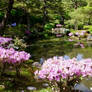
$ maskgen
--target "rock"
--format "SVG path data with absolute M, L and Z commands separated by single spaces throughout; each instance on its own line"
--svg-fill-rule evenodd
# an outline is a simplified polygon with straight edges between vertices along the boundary
M 88 41 L 92 41 L 92 35 L 90 33 L 87 38 Z
M 21 92 L 25 92 L 23 89 Z
M 47 83 L 43 83 L 42 86 L 47 87 L 50 85 Z
M 0 85 L 1 88 L 5 88 L 4 85 Z
M 28 88 L 27 86 L 27 90 L 36 90 L 36 87 L 29 86 Z
M 71 31 L 69 29 L 63 28 L 54 28 L 53 30 L 52 28 L 52 33 L 57 34 L 63 34 L 64 35 L 69 33 Z
M 92 87 L 90 87 L 91 92 L 92 91 Z
M 91 91 L 83 84 L 75 84 L 74 89 L 77 90 L 84 92 L 92 92 L 92 91 Z
M 40 64 L 42 65 L 44 62 L 45 61 L 44 58 L 40 58 Z
M 38 62 L 35 62 L 31 65 L 34 67 L 40 68 L 41 66 L 42 65 Z
M 91 41 L 87 41 L 87 45 L 88 47 L 92 47 L 92 42 Z

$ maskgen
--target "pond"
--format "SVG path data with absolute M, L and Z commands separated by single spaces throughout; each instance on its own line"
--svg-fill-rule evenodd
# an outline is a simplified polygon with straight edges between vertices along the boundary
M 92 54 L 91 56 L 92 52 L 92 42 L 90 41 L 83 41 L 85 40 L 78 42 L 80 41 L 70 41 L 67 39 L 58 38 L 56 39 L 46 40 L 40 41 L 34 44 L 31 44 L 30 49 L 29 47 L 29 52 L 31 52 L 32 57 L 35 61 L 39 61 L 41 57 L 45 59 L 55 56 L 62 56 L 67 55 L 71 57 L 72 59 L 72 57 L 76 57 L 78 54 L 82 54 L 84 58 L 92 58 Z M 81 43 L 82 43 L 84 47 L 85 48 L 83 48 L 78 44 Z
M 83 55 L 83 58 L 92 58 L 92 43 L 90 40 L 89 42 L 84 40 L 80 41 L 81 42 L 77 41 L 70 41 L 66 38 L 52 38 L 54 39 L 45 40 L 41 40 L 37 42 L 30 45 L 27 51 L 30 52 L 31 52 L 32 58 L 34 62 L 40 62 L 41 59 L 45 59 L 55 56 L 62 56 L 67 55 L 71 57 L 72 59 L 72 57 L 76 57 L 78 54 Z M 11 71 L 7 74 L 0 78 L 0 91 L 3 92 L 35 92 L 37 91 L 33 91 L 31 90 L 39 90 L 47 87 L 48 85 L 49 84 L 40 81 L 36 81 L 34 78 L 33 72 L 31 67 L 32 67 L 31 63 L 29 62 L 22 65 L 21 74 L 21 75 L 18 79 L 15 75 L 15 71 Z M 92 78 L 88 78 L 90 79 L 84 79 L 80 84 L 76 84 L 74 88 L 77 90 L 80 90 L 82 92 L 91 92 L 92 88 Z M 78 44 L 81 43 L 83 44 L 83 48 Z M 48 91 L 42 91 L 41 92 L 46 92 Z M 7 72 L 9 70 L 6 70 L 6 74 Z M 39 91 L 36 92 L 39 92 L 40 92 L 41 91 Z
M 76 57 L 78 55 L 83 55 L 83 58 L 92 58 L 92 42 L 90 41 L 85 41 L 85 40 L 78 42 L 80 41 L 70 41 L 67 39 L 58 38 L 56 39 L 46 40 L 40 41 L 36 43 L 31 45 L 30 49 L 31 55 L 32 53 L 32 58 L 37 62 L 39 62 L 41 58 L 45 59 L 55 56 L 62 56 L 67 55 L 71 57 L 72 59 L 72 57 Z M 76 85 L 75 88 L 75 89 L 80 90 L 84 92 L 91 92 L 92 88 L 91 89 L 92 85 L 92 78 L 88 78 L 90 79 L 84 79 L 81 83 L 80 85 Z M 83 48 L 79 45 L 76 43 L 82 43 L 84 47 Z

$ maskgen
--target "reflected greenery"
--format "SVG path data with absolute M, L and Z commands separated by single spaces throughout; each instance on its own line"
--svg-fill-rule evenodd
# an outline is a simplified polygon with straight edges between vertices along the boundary
M 71 41 L 73 42 L 68 41 L 68 39 L 64 37 L 65 38 L 57 38 L 53 39 L 55 38 L 48 40 L 41 40 L 34 43 L 30 45 L 27 49 L 28 52 L 31 52 L 32 57 L 30 58 L 33 59 L 26 62 L 21 66 L 20 73 L 21 73 L 19 78 L 18 76 L 17 78 L 16 73 L 16 72 L 14 68 L 12 69 L 8 69 L 6 70 L 4 75 L 2 76 L 0 76 L 0 91 L 3 92 L 23 92 L 21 91 L 26 92 L 52 92 L 51 89 L 51 88 L 44 87 L 41 85 L 45 82 L 35 80 L 34 77 L 34 72 L 36 69 L 37 68 L 33 68 L 32 65 L 33 62 L 39 62 L 41 58 L 47 59 L 48 58 L 55 56 L 62 56 L 67 55 L 71 57 L 74 57 L 78 55 L 79 54 L 83 54 L 83 58 L 92 58 L 92 49 L 91 45 L 92 46 L 91 42 L 81 41 L 80 42 L 82 42 L 84 44 L 85 48 L 81 48 L 80 46 L 75 47 L 74 43 L 75 44 L 79 42 L 78 41 Z M 90 80 L 90 81 L 89 81 L 85 79 L 81 82 L 84 84 L 89 88 L 91 87 L 91 82 L 90 84 L 91 78 Z M 35 91 L 31 91 L 26 88 L 28 87 L 36 87 L 37 90 Z

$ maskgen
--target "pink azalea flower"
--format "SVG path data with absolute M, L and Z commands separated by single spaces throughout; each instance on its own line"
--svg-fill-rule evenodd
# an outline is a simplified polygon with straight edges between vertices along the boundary
M 77 32 L 74 34 L 78 36 L 80 34 Z
M 71 78 L 71 77 L 73 78 L 74 76 L 81 77 L 92 76 L 92 59 L 88 58 L 89 59 L 82 59 L 79 61 L 78 62 L 77 58 L 67 59 L 68 60 L 64 59 L 65 58 L 61 56 L 59 57 L 55 57 L 47 59 L 43 64 L 40 70 L 37 70 L 35 73 L 35 75 L 39 76 L 41 79 L 47 79 L 51 81 L 56 81 L 58 82 L 62 79 L 67 80 L 67 78 Z
M 56 27 L 61 27 L 62 25 L 61 24 L 57 24 Z
M 9 42 L 13 39 L 11 38 L 10 38 L 0 37 L 0 44 L 4 44 Z
M 72 33 L 67 34 L 70 36 L 71 36 L 74 34 Z
M 7 49 L 0 47 L 0 59 L 2 63 L 6 62 L 11 64 L 20 63 L 25 62 L 23 61 L 29 60 L 30 56 L 30 54 L 23 51 L 15 51 L 13 48 Z
M 83 44 L 80 44 L 81 48 L 85 48 Z

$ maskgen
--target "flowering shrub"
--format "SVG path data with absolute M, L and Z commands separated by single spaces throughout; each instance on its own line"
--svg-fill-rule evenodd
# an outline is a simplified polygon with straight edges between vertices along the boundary
M 86 31 L 83 30 L 83 31 L 72 33 L 72 32 L 68 34 L 70 37 L 74 35 L 80 37 L 81 36 L 85 36 L 86 35 Z
M 0 61 L 3 63 L 7 62 L 7 63 L 11 64 L 22 63 L 24 61 L 28 60 L 30 58 L 30 54 L 29 54 L 24 51 L 15 51 L 13 48 L 7 49 L 0 47 Z
M 88 58 L 89 59 L 81 59 L 80 61 L 76 58 L 69 59 L 71 58 L 65 59 L 65 58 L 61 56 L 62 57 L 55 57 L 47 59 L 43 64 L 41 68 L 41 69 L 36 71 L 35 74 L 37 76 L 41 79 L 45 79 L 50 81 L 53 82 L 53 81 L 57 83 L 62 83 L 58 86 L 63 86 L 61 85 L 65 83 L 64 82 L 68 84 L 69 87 L 69 82 L 75 79 L 77 80 L 78 79 L 82 77 L 83 79 L 83 77 L 92 76 L 92 59 Z M 76 84 L 76 81 L 75 82 Z
M 18 50 L 24 50 L 27 46 L 27 45 L 23 39 L 19 39 L 17 36 L 13 41 L 14 41 L 14 46 L 18 48 Z
M 24 51 L 17 51 L 12 48 L 9 48 L 9 47 L 10 44 L 7 42 L 9 42 L 13 39 L 12 38 L 8 38 L 0 37 L 0 46 L 1 44 L 0 49 L 0 61 L 2 64 L 3 65 L 2 68 L 1 74 L 3 74 L 7 65 L 7 64 L 15 66 L 16 70 L 16 73 L 19 77 L 20 72 L 19 74 L 20 64 L 23 62 L 29 60 L 30 56 L 30 54 Z M 5 46 L 7 45 L 5 44 L 8 43 L 9 44 L 9 45 Z
M 70 33 L 67 35 L 72 36 L 73 36 L 73 33 Z
M 74 76 L 82 76 L 83 77 L 88 76 L 92 76 L 92 60 L 90 59 L 82 59 L 80 62 L 75 58 L 70 59 L 66 60 L 62 57 L 55 57 L 51 58 L 45 61 L 43 65 L 42 66 L 40 71 L 37 70 L 35 73 L 36 75 L 37 73 L 39 77 L 43 79 L 47 79 L 51 81 L 54 80 L 59 81 L 62 79 L 60 78 L 65 79 L 69 77 L 70 77 L 70 78 Z
M 0 43 L 1 45 L 9 42 L 13 39 L 12 38 L 8 38 L 0 37 Z
M 29 60 L 30 56 L 30 54 L 29 54 L 24 51 L 17 51 L 12 48 L 8 49 L 7 49 L 0 47 L 0 62 L 1 62 L 3 66 L 2 67 L 1 74 L 2 76 L 5 72 L 5 68 L 6 70 L 7 65 L 13 65 L 16 69 L 16 75 L 19 76 L 20 76 L 20 69 L 21 65 L 24 61 Z
M 85 36 L 86 32 L 87 31 L 81 31 L 80 33 L 78 32 L 75 33 L 75 35 L 80 37 L 81 36 Z
M 80 42 L 78 42 L 73 45 L 78 47 L 79 45 L 81 48 L 85 48 L 84 44 Z
M 24 50 L 27 46 L 23 39 L 19 39 L 17 36 L 15 39 L 10 38 L 0 37 L 0 46 L 4 48 L 12 48 L 20 50 Z
M 12 64 L 16 63 L 20 63 L 29 59 L 30 58 L 30 54 L 29 54 L 24 51 L 17 51 L 12 48 L 6 49 L 2 47 L 0 47 L 0 61 L 4 63 L 5 62 L 12 63 Z M 0 43 L 1 45 L 9 42 L 13 39 L 12 38 L 8 38 L 0 37 Z

